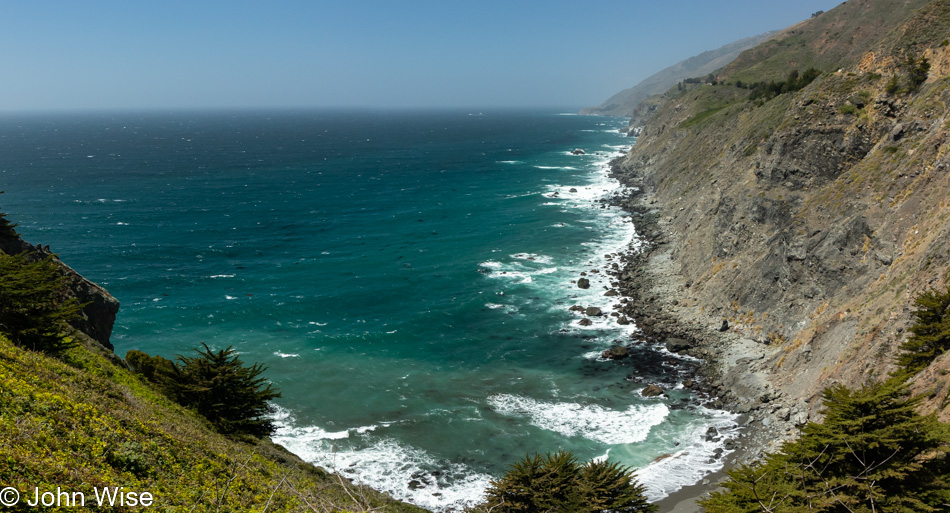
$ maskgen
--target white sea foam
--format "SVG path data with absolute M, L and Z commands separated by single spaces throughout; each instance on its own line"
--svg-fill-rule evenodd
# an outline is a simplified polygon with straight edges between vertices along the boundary
M 609 445 L 638 443 L 646 439 L 650 432 L 651 428 L 661 423 L 670 412 L 666 404 L 633 405 L 622 411 L 609 409 L 595 404 L 583 404 L 572 402 L 548 402 L 517 395 L 499 394 L 488 398 L 489 404 L 499 413 L 510 416 L 529 417 L 532 425 L 569 437 L 579 436 Z
M 571 166 L 549 166 L 535 165 L 534 168 L 545 170 L 578 170 L 579 168 Z
M 460 510 L 481 502 L 492 476 L 474 471 L 466 465 L 437 460 L 424 451 L 398 442 L 392 439 L 371 434 L 379 426 L 367 426 L 332 432 L 313 426 L 295 427 L 293 418 L 284 410 L 275 415 L 277 430 L 272 439 L 310 463 L 338 472 L 357 482 L 388 493 L 394 497 L 436 511 Z M 360 435 L 363 443 L 349 449 L 351 435 Z
M 724 446 L 724 441 L 738 436 L 739 428 L 736 422 L 737 415 L 722 411 L 716 411 L 700 408 L 696 411 L 704 418 L 697 418 L 681 438 L 680 450 L 663 459 L 654 462 L 637 471 L 638 479 L 647 489 L 646 495 L 652 501 L 661 499 L 685 486 L 694 484 L 710 473 L 720 470 L 723 466 L 724 458 L 715 458 L 715 451 Z M 707 441 L 707 429 L 714 427 L 720 432 L 718 437 Z M 723 457 L 733 451 L 724 450 Z
M 506 161 L 496 161 L 496 163 L 501 164 L 505 164 L 510 165 L 519 164 L 523 163 L 523 161 L 513 160 L 510 160 Z
M 219 275 L 212 275 L 208 277 L 214 279 L 219 278 L 232 278 L 236 276 L 235 274 L 221 274 Z
M 277 351 L 273 353 L 274 355 L 283 358 L 296 358 L 300 356 L 299 354 L 291 353 L 284 353 L 280 351 Z
M 511 258 L 519 260 L 526 260 L 535 262 L 543 264 L 549 264 L 553 262 L 552 258 L 548 256 L 531 253 L 518 253 L 510 255 Z

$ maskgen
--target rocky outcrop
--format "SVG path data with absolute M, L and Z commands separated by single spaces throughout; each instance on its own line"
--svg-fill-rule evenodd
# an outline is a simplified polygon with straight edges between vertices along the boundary
M 86 279 L 73 269 L 64 263 L 54 254 L 50 250 L 49 246 L 32 245 L 18 236 L 0 237 L 0 251 L 10 255 L 25 253 L 31 258 L 40 259 L 48 257 L 52 257 L 59 267 L 60 271 L 68 281 L 70 294 L 78 300 L 80 304 L 85 304 L 76 320 L 71 323 L 74 328 L 87 335 L 97 342 L 111 351 L 113 347 L 110 340 L 114 324 L 119 307 L 119 302 L 102 287 Z

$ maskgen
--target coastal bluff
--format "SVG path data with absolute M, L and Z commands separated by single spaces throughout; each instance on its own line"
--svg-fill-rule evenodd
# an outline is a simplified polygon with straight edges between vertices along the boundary
M 76 319 L 70 323 L 74 328 L 88 336 L 110 351 L 114 349 L 110 339 L 119 308 L 119 301 L 99 285 L 88 280 L 62 261 L 50 250 L 49 246 L 33 245 L 26 241 L 16 234 L 0 234 L 0 251 L 9 255 L 27 254 L 32 261 L 52 257 L 62 275 L 66 278 L 69 285 L 69 295 L 84 305 Z
M 914 300 L 930 289 L 945 290 L 950 280 L 950 83 L 950 5 L 942 1 L 852 0 L 791 27 L 746 52 L 705 80 L 682 84 L 650 100 L 650 116 L 629 154 L 615 165 L 613 174 L 639 194 L 615 200 L 643 220 L 648 247 L 625 281 L 647 305 L 633 316 L 655 335 L 690 339 L 688 353 L 712 362 L 710 383 L 724 405 L 745 415 L 759 438 L 746 443 L 746 459 L 753 459 L 795 435 L 797 425 L 820 417 L 820 391 L 833 384 L 856 386 L 883 378 L 896 369 L 896 358 L 913 322 Z M 922 408 L 950 419 L 946 354 L 912 379 L 914 392 L 926 395 Z M 813 81 L 800 80 L 810 68 L 818 72 Z

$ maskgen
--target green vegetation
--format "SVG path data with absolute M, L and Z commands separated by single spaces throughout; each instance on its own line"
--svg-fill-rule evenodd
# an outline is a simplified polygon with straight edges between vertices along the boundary
M 794 70 L 790 72 L 784 81 L 778 82 L 772 81 L 766 82 L 755 82 L 748 84 L 743 84 L 741 80 L 737 81 L 735 86 L 751 90 L 749 97 L 750 100 L 762 99 L 769 100 L 781 94 L 801 90 L 821 75 L 821 72 L 814 68 L 809 68 L 805 72 L 800 74 L 798 70 Z
M 76 317 L 82 306 L 75 298 L 68 297 L 66 280 L 51 257 L 37 259 L 28 254 L 11 256 L 0 252 L 0 332 L 18 345 L 35 350 L 58 354 L 72 345 L 71 331 L 68 322 Z M 1 216 L 0 227 L 12 230 L 11 226 Z
M 265 369 L 259 363 L 248 367 L 240 360 L 233 346 L 215 352 L 203 343 L 203 349 L 196 348 L 197 356 L 186 357 L 179 355 L 177 364 L 160 356 L 153 357 L 143 352 L 134 350 L 127 353 L 126 361 L 146 378 L 157 385 L 172 400 L 205 416 L 219 432 L 226 434 L 244 434 L 257 437 L 270 435 L 275 429 L 269 415 L 274 412 L 269 400 L 280 397 L 280 393 L 264 378 L 260 377 Z
M 273 425 L 264 417 L 268 401 L 278 393 L 259 376 L 264 370 L 260 365 L 244 366 L 231 348 L 215 352 L 206 347 L 193 357 L 181 357 L 178 363 L 137 352 L 133 359 L 142 374 L 134 373 L 102 346 L 77 334 L 74 342 L 65 323 L 79 310 L 75 300 L 66 299 L 67 284 L 53 258 L 38 259 L 25 255 L 10 256 L 0 251 L 0 484 L 18 489 L 21 497 L 30 497 L 34 488 L 55 493 L 58 488 L 86 495 L 86 508 L 98 511 L 130 511 L 136 508 L 91 505 L 95 489 L 124 487 L 124 491 L 150 494 L 157 511 L 204 512 L 233 511 L 385 511 L 394 513 L 423 511 L 303 462 L 266 438 L 224 436 L 215 430 L 261 436 L 271 432 Z M 169 386 L 188 408 L 169 400 L 151 381 L 170 372 L 184 377 Z M 0 236 L 15 237 L 14 226 L 0 212 Z M 189 408 L 195 408 L 209 416 L 210 422 Z
M 155 511 L 205 512 L 224 511 L 355 511 L 422 512 L 417 508 L 397 502 L 364 487 L 357 486 L 303 462 L 266 439 L 236 439 L 217 434 L 203 418 L 174 403 L 99 348 L 80 344 L 55 357 L 17 347 L 0 335 L 0 484 L 17 488 L 23 497 L 35 487 L 55 491 L 56 487 L 93 496 L 93 487 L 124 486 L 125 490 L 152 493 Z M 105 508 L 101 511 L 125 511 L 133 508 Z
M 679 126 L 679 128 L 686 128 L 692 126 L 698 125 L 700 124 L 718 112 L 724 109 L 727 106 L 719 106 L 706 110 L 695 115 L 682 122 Z
M 838 384 L 823 391 L 825 422 L 805 424 L 798 440 L 785 443 L 780 452 L 770 455 L 761 463 L 741 466 L 730 471 L 724 491 L 714 493 L 701 504 L 709 513 L 744 512 L 916 512 L 943 511 L 950 500 L 950 461 L 946 454 L 950 445 L 950 431 L 932 415 L 922 416 L 915 411 L 920 398 L 909 398 L 908 387 L 896 378 L 852 390 Z
M 843 114 L 849 115 L 853 115 L 859 112 L 858 107 L 852 104 L 846 104 L 839 107 L 839 112 Z
M 16 224 L 12 223 L 6 219 L 6 214 L 0 211 L 0 237 L 5 238 L 11 237 L 15 237 L 17 234 L 15 230 Z M 3 191 L 0 191 L 0 194 L 3 194 Z
M 636 480 L 629 468 L 605 461 L 580 464 L 570 452 L 560 451 L 553 454 L 528 456 L 512 466 L 506 475 L 492 483 L 487 493 L 487 502 L 476 509 L 483 511 L 520 512 L 530 513 L 539 512 L 586 513 L 613 512 L 650 512 L 656 510 L 656 506 L 648 504 L 643 494 L 644 488 Z
M 897 74 L 891 77 L 885 86 L 885 92 L 891 95 L 906 94 L 916 92 L 927 79 L 931 65 L 927 59 L 923 57 L 918 58 L 911 56 L 901 67 L 902 74 Z
M 902 353 L 897 359 L 902 369 L 898 374 L 902 376 L 909 377 L 917 373 L 950 348 L 950 288 L 945 292 L 930 290 L 923 293 L 914 300 L 917 308 L 914 314 L 916 322 L 910 329 L 912 335 L 901 345 Z

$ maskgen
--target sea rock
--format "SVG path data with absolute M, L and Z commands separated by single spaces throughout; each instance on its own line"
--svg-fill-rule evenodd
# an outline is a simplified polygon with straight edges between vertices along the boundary
M 586 315 L 591 317 L 598 316 L 602 315 L 602 311 L 600 308 L 596 307 L 588 307 L 585 312 Z
M 584 318 L 579 321 L 579 325 L 582 326 L 588 326 L 592 325 L 592 321 L 588 318 Z
M 569 191 L 571 193 L 576 193 L 579 191 L 575 188 L 570 188 Z
M 617 324 L 622 325 L 629 325 L 630 323 L 629 319 L 625 316 L 620 316 L 617 320 Z
M 569 308 L 569 311 L 575 312 L 579 312 L 583 313 L 585 310 L 584 306 L 578 305 L 574 305 Z
M 585 278 L 579 278 L 577 282 L 577 286 L 582 289 L 587 289 L 590 287 L 590 283 L 589 279 Z
M 725 319 L 723 319 L 722 322 L 721 326 L 719 327 L 719 331 L 722 332 L 728 331 L 729 327 L 729 322 Z
M 676 353 L 687 350 L 691 347 L 689 342 L 687 340 L 680 338 L 671 337 L 666 340 L 666 346 L 667 350 L 671 352 Z
M 579 148 L 577 148 L 573 150 L 570 152 L 574 155 L 582 155 L 586 154 L 584 150 Z
M 629 356 L 627 348 L 623 346 L 618 345 L 604 351 L 601 356 L 604 359 L 616 360 L 620 360 L 625 358 Z
M 610 290 L 609 290 L 603 295 L 609 297 L 618 296 L 619 294 L 616 290 L 612 289 Z
M 664 394 L 664 392 L 658 385 L 652 384 L 646 387 L 640 392 L 642 397 L 654 397 L 659 396 Z

